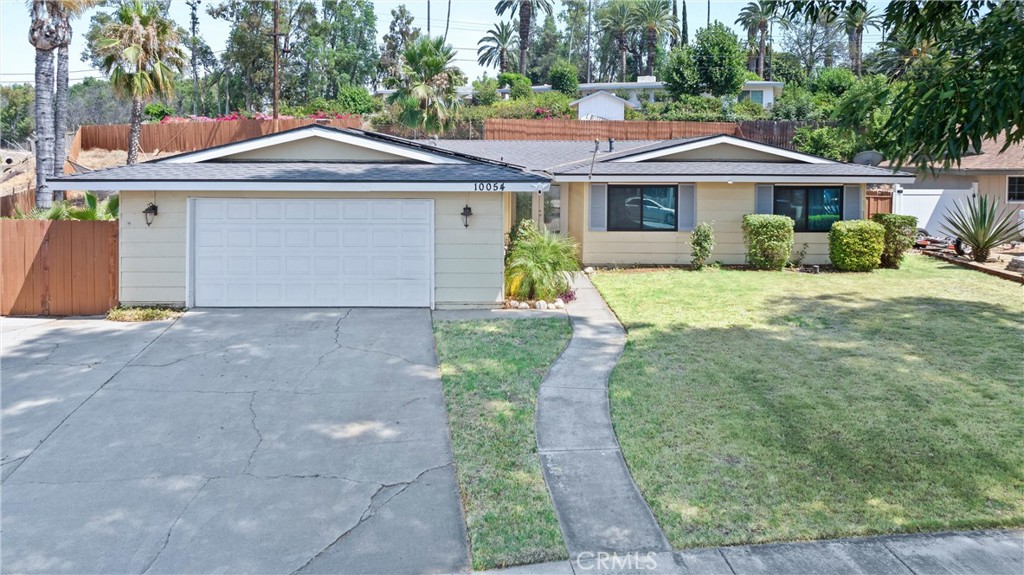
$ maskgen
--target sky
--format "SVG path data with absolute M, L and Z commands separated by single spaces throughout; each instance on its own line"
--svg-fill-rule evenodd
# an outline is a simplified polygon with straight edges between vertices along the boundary
M 25 0 L 0 0 L 0 84 L 32 82 L 34 67 L 34 52 L 27 39 L 30 18 Z M 495 0 L 452 0 L 448 40 L 457 50 L 457 64 L 471 80 L 479 77 L 486 71 L 476 62 L 476 43 L 499 18 L 494 11 Z M 747 1 L 721 0 L 704 1 L 687 0 L 688 26 L 691 36 L 707 23 L 710 3 L 710 19 L 721 21 L 733 27 L 739 33 L 743 33 L 733 22 Z M 103 74 L 79 58 L 85 46 L 83 37 L 94 8 L 74 22 L 74 36 L 70 51 L 71 58 L 70 73 L 71 82 L 76 83 L 87 77 L 103 78 Z M 391 20 L 390 10 L 404 3 L 415 19 L 414 25 L 426 31 L 427 0 L 376 0 L 374 4 L 377 20 L 378 45 Z M 217 0 L 208 0 L 200 14 L 200 33 L 215 52 L 223 51 L 229 31 L 229 23 L 209 17 L 205 12 L 205 6 Z M 431 18 L 431 31 L 433 35 L 443 35 L 448 4 L 446 0 L 434 0 L 430 2 Z M 173 0 L 169 15 L 181 25 L 188 26 L 190 10 L 184 0 Z M 881 39 L 880 31 L 867 31 L 865 35 L 865 53 Z M 555 15 L 561 8 L 561 2 L 555 0 Z M 881 2 L 868 3 L 881 8 Z M 776 30 L 775 37 L 781 34 Z

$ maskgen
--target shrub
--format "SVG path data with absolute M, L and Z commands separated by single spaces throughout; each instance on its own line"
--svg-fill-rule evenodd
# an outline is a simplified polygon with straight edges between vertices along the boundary
M 804 127 L 796 129 L 793 140 L 794 147 L 801 152 L 816 155 L 838 161 L 850 161 L 860 148 L 857 136 L 846 129 L 833 127 L 811 128 Z
M 499 101 L 493 105 L 487 117 L 506 118 L 546 119 L 555 118 L 566 118 L 574 116 L 570 105 L 571 99 L 560 92 L 552 91 L 535 94 L 530 94 L 527 98 Z
M 677 101 L 661 102 L 646 102 L 642 104 L 644 118 L 650 120 L 679 121 L 722 121 L 726 119 L 723 110 L 722 102 L 719 98 L 685 95 L 681 95 Z
M 498 83 L 504 86 L 508 86 L 511 99 L 524 99 L 529 98 L 532 93 L 532 83 L 528 77 L 515 73 L 508 72 L 498 75 Z
M 835 97 L 840 97 L 853 86 L 857 79 L 855 75 L 851 70 L 844 68 L 834 68 L 823 69 L 812 82 L 812 88 L 814 92 L 821 92 L 829 94 Z
M 568 61 L 560 60 L 551 67 L 549 74 L 549 83 L 553 89 L 569 96 L 573 96 L 577 93 L 579 84 L 578 75 L 578 69 Z
M 744 215 L 742 226 L 747 252 L 747 263 L 755 269 L 766 270 L 782 270 L 788 262 L 793 245 L 794 233 L 794 221 L 787 216 L 760 214 Z
M 816 120 L 822 117 L 821 111 L 816 107 L 815 100 L 812 94 L 806 90 L 797 86 L 785 86 L 782 95 L 772 104 L 772 119 L 779 120 Z
M 999 203 L 983 195 L 965 204 L 957 202 L 954 208 L 946 212 L 945 221 L 941 226 L 942 230 L 961 239 L 963 243 L 971 247 L 971 254 L 975 262 L 986 262 L 992 249 L 1008 242 L 1018 239 L 1021 235 L 1021 229 L 1015 212 L 999 214 Z
M 523 220 L 510 236 L 510 246 L 506 261 L 505 277 L 506 293 L 509 297 L 519 300 L 553 300 L 569 291 L 569 273 L 579 271 L 578 246 L 572 238 L 551 233 L 546 229 L 540 230 L 532 220 Z
M 730 111 L 732 119 L 742 121 L 768 119 L 769 113 L 762 105 L 750 100 L 743 100 L 732 105 Z
M 705 267 L 707 261 L 710 256 L 715 244 L 715 238 L 712 224 L 705 222 L 701 222 L 694 229 L 691 235 L 690 243 L 691 245 L 692 265 L 694 269 L 699 270 Z
M 148 103 L 144 108 L 144 114 L 147 120 L 155 122 L 159 122 L 165 118 L 174 114 L 174 109 L 164 103 L 158 102 Z
M 832 264 L 841 271 L 862 272 L 871 271 L 880 265 L 884 246 L 885 234 L 885 229 L 880 223 L 864 220 L 847 220 L 834 223 L 829 233 L 829 253 Z
M 898 269 L 904 257 L 904 253 L 914 245 L 917 227 L 917 217 L 894 214 L 874 214 L 871 219 L 885 228 L 884 246 L 881 258 L 881 268 Z
M 498 100 L 499 96 L 497 90 L 499 86 L 498 81 L 493 78 L 489 78 L 486 74 L 481 78 L 473 82 L 472 85 L 474 90 L 473 101 L 476 104 L 482 106 L 488 106 L 493 104 Z

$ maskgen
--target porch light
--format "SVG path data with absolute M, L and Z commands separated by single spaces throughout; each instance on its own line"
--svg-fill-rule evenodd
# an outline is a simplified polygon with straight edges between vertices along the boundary
M 149 228 L 158 214 L 158 207 L 155 203 L 150 202 L 146 208 L 142 212 L 145 216 L 146 224 Z
M 469 224 L 469 220 L 473 213 L 471 207 L 467 204 L 463 209 L 461 213 L 462 218 L 463 222 L 465 228 L 468 228 Z

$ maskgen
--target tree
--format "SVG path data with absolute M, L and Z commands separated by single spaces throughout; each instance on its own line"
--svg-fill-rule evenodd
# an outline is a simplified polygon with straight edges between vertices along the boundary
M 555 19 L 551 14 L 545 16 L 543 23 L 539 29 L 533 31 L 532 35 L 535 40 L 531 51 L 528 56 L 527 71 L 527 76 L 537 83 L 545 82 L 549 76 L 552 67 L 565 53 Z
M 53 15 L 62 31 L 58 36 L 59 41 L 56 45 L 57 53 L 56 80 L 54 118 L 54 153 L 53 176 L 61 176 L 64 171 L 64 159 L 66 155 L 66 146 L 68 123 L 69 63 L 68 49 L 73 35 L 71 20 L 96 3 L 96 0 L 60 0 L 52 2 Z M 63 200 L 63 192 L 55 193 L 55 199 Z
M 647 58 L 645 70 L 645 75 L 653 75 L 655 69 L 657 50 L 662 37 L 666 34 L 675 36 L 676 30 L 673 15 L 668 0 L 638 0 L 631 11 L 633 26 L 643 33 L 647 52 Z
M 199 40 L 198 31 L 199 20 L 198 15 L 198 10 L 201 0 L 185 0 L 190 9 L 190 24 L 189 45 L 191 65 L 190 66 L 193 78 L 193 115 L 198 115 L 199 94 L 198 45 Z
M 586 72 L 591 68 L 591 34 L 589 29 L 590 19 L 588 0 L 562 0 L 563 9 L 558 15 L 558 19 L 562 22 L 564 29 L 563 36 L 565 55 L 569 61 L 578 67 L 582 74 L 586 77 Z
M 16 85 L 4 86 L 0 85 L 0 145 L 19 146 L 29 138 L 34 127 L 33 109 L 34 103 L 34 88 L 29 84 L 14 84 Z
M 687 17 L 687 9 L 685 0 L 680 1 L 681 6 L 680 27 L 680 37 L 679 44 L 685 46 L 689 44 L 689 39 Z
M 455 89 L 466 83 L 466 77 L 454 64 L 456 54 L 451 45 L 444 43 L 443 38 L 421 38 L 408 46 L 403 53 L 403 61 L 401 85 L 389 100 L 402 106 L 399 118 L 404 125 L 427 132 L 443 132 L 455 117 L 460 101 Z
M 710 26 L 697 32 L 693 55 L 702 91 L 717 97 L 739 93 L 746 76 L 744 51 L 740 46 L 737 36 L 721 22 L 715 22 Z
M 579 84 L 578 75 L 578 69 L 568 61 L 564 60 L 558 60 L 551 68 L 549 76 L 549 82 L 552 88 L 557 91 L 572 97 L 577 96 Z
M 370 84 L 378 71 L 378 55 L 375 41 L 376 19 L 370 0 L 325 0 L 318 15 L 314 4 L 307 3 L 296 8 L 290 20 L 296 57 L 289 58 L 286 95 L 298 103 L 323 98 L 335 100 L 346 86 L 361 86 Z
M 612 0 L 602 9 L 599 25 L 604 31 L 614 37 L 621 61 L 619 69 L 620 81 L 625 82 L 627 69 L 626 60 L 629 33 L 633 30 L 634 22 L 632 14 L 632 3 L 628 0 Z
M 500 21 L 489 30 L 485 36 L 478 41 L 478 63 L 482 66 L 496 66 L 499 73 L 509 72 L 518 60 L 518 40 L 513 22 Z
M 843 13 L 843 20 L 848 37 L 851 68 L 859 78 L 862 74 L 863 52 L 863 38 L 865 29 L 876 29 L 880 27 L 882 18 L 877 13 L 876 9 L 859 4 L 851 4 Z
M 475 104 L 483 106 L 488 106 L 495 103 L 499 97 L 498 91 L 499 85 L 497 79 L 489 77 L 485 72 L 484 76 L 472 83 L 474 95 L 473 100 Z
M 401 73 L 401 55 L 409 44 L 416 41 L 420 36 L 420 29 L 412 26 L 413 18 L 404 4 L 391 10 L 392 19 L 387 33 L 383 36 L 380 48 L 380 59 L 378 63 L 378 80 L 387 88 L 393 88 L 397 87 Z
M 750 2 L 742 8 L 735 23 L 742 26 L 751 33 L 756 33 L 758 37 L 757 66 L 756 73 L 764 79 L 765 65 L 766 41 L 769 26 L 774 18 L 774 8 L 768 0 L 758 0 Z
M 55 17 L 53 3 L 46 0 L 33 0 L 30 4 L 31 21 L 29 33 L 29 42 L 35 47 L 35 118 L 36 134 L 34 151 L 36 158 L 36 203 L 38 208 L 49 208 L 53 201 L 53 193 L 46 182 L 47 177 L 53 173 L 54 155 L 54 116 L 53 112 L 54 80 L 54 64 L 53 49 L 65 41 L 61 36 L 69 32 L 60 25 L 59 19 Z
M 939 161 L 948 168 L 972 149 L 980 149 L 984 140 L 1002 136 L 1007 147 L 1024 140 L 1024 106 L 1018 105 L 1024 89 L 1024 76 L 1020 68 L 1020 54 L 1024 53 L 1024 13 L 1019 2 L 987 2 L 983 0 L 957 0 L 945 2 L 892 2 L 885 7 L 884 29 L 900 32 L 909 42 L 934 41 L 929 58 L 914 64 L 901 82 L 890 86 L 892 111 L 879 139 L 884 143 L 879 150 L 898 165 L 909 161 L 922 168 Z M 822 2 L 803 2 L 786 5 L 787 16 L 813 17 L 822 11 Z M 854 2 L 837 0 L 828 5 L 841 11 Z
M 81 82 L 70 87 L 69 96 L 69 127 L 72 131 L 83 125 L 128 123 L 130 119 L 130 110 L 126 108 L 116 95 L 109 81 L 95 78 L 86 78 Z
M 182 71 L 186 57 L 180 46 L 180 39 L 171 22 L 162 16 L 155 6 L 145 5 L 139 0 L 122 5 L 115 13 L 113 21 L 104 26 L 100 49 L 105 56 L 100 67 L 110 78 L 111 84 L 117 94 L 131 100 L 131 122 L 129 135 L 127 164 L 135 164 L 138 160 L 143 107 L 143 103 L 157 95 L 168 96 L 173 93 L 175 70 Z
M 839 23 L 826 17 L 824 14 L 812 20 L 800 19 L 782 20 L 783 31 L 782 46 L 784 50 L 797 56 L 807 75 L 812 76 L 819 64 L 825 67 L 831 67 L 835 64 L 836 56 L 843 51 L 843 30 Z
M 701 78 L 696 65 L 694 54 L 694 47 L 683 45 L 671 51 L 668 62 L 663 71 L 664 81 L 666 90 L 672 95 L 673 99 L 678 100 L 685 96 L 697 96 L 701 93 L 702 87 Z
M 547 15 L 552 15 L 552 0 L 498 0 L 495 10 L 500 17 L 509 11 L 513 12 L 518 11 L 519 21 L 519 73 L 526 76 L 527 57 L 530 46 L 530 33 L 532 28 L 534 11 L 538 9 L 544 11 Z

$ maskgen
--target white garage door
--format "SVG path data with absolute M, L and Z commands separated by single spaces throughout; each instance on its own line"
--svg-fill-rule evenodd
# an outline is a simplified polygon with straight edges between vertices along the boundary
M 194 199 L 194 305 L 201 306 L 265 307 L 320 306 L 430 307 L 432 286 L 433 200 L 384 200 Z

